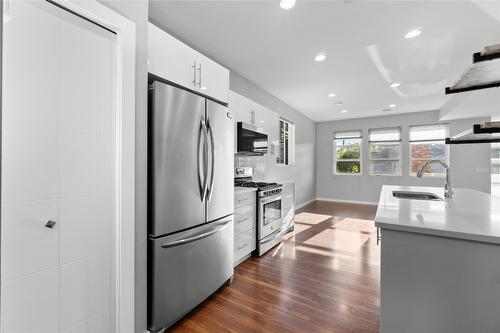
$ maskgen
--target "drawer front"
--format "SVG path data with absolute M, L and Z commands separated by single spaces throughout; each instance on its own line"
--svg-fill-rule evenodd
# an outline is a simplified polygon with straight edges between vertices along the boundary
M 251 229 L 239 235 L 235 235 L 234 244 L 234 262 L 236 262 L 256 249 L 256 236 L 255 229 Z
M 249 192 L 237 194 L 235 196 L 234 206 L 235 208 L 243 206 L 255 206 L 256 202 L 256 191 L 251 191 L 253 192 Z
M 241 215 L 235 214 L 235 227 L 234 231 L 236 236 L 237 235 L 243 233 L 251 229 L 255 229 L 256 227 L 256 222 L 255 209 L 251 211 L 254 214 L 245 215 Z

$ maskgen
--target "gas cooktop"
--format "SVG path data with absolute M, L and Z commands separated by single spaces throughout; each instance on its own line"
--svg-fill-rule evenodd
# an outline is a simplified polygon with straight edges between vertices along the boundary
M 245 181 L 247 182 L 236 183 L 235 186 L 256 188 L 261 191 L 282 187 L 282 185 L 277 183 L 257 182 L 249 181 Z

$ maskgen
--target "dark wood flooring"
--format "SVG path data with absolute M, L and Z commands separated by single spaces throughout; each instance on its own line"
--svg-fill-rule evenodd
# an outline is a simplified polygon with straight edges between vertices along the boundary
M 344 333 L 379 332 L 379 284 L 380 250 L 376 243 L 376 231 L 373 221 L 377 207 L 364 205 L 345 204 L 316 201 L 297 212 L 294 232 L 285 235 L 285 240 L 262 257 L 251 257 L 236 268 L 233 284 L 219 291 L 173 327 L 170 332 L 210 333 L 227 332 L 289 332 L 294 333 L 333 332 Z

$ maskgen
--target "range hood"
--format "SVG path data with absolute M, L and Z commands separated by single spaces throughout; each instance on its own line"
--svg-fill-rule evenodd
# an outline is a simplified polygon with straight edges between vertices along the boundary
M 464 73 L 456 83 L 450 87 L 445 88 L 445 94 L 451 94 L 480 89 L 482 89 L 500 86 L 500 44 L 485 47 L 483 51 L 473 54 L 473 63 Z
M 446 138 L 445 143 L 448 144 L 461 144 L 484 143 L 489 143 L 500 142 L 500 122 L 486 122 L 482 124 L 475 124 L 472 129 L 467 130 L 456 135 L 450 138 Z

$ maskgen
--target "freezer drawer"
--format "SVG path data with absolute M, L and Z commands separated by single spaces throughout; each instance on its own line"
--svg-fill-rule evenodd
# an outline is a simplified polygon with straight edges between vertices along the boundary
M 181 317 L 198 305 L 232 277 L 233 273 L 233 215 L 229 217 L 186 231 L 177 234 L 149 240 L 150 261 L 151 259 L 149 274 L 148 327 L 151 332 L 157 332 L 170 326 Z

